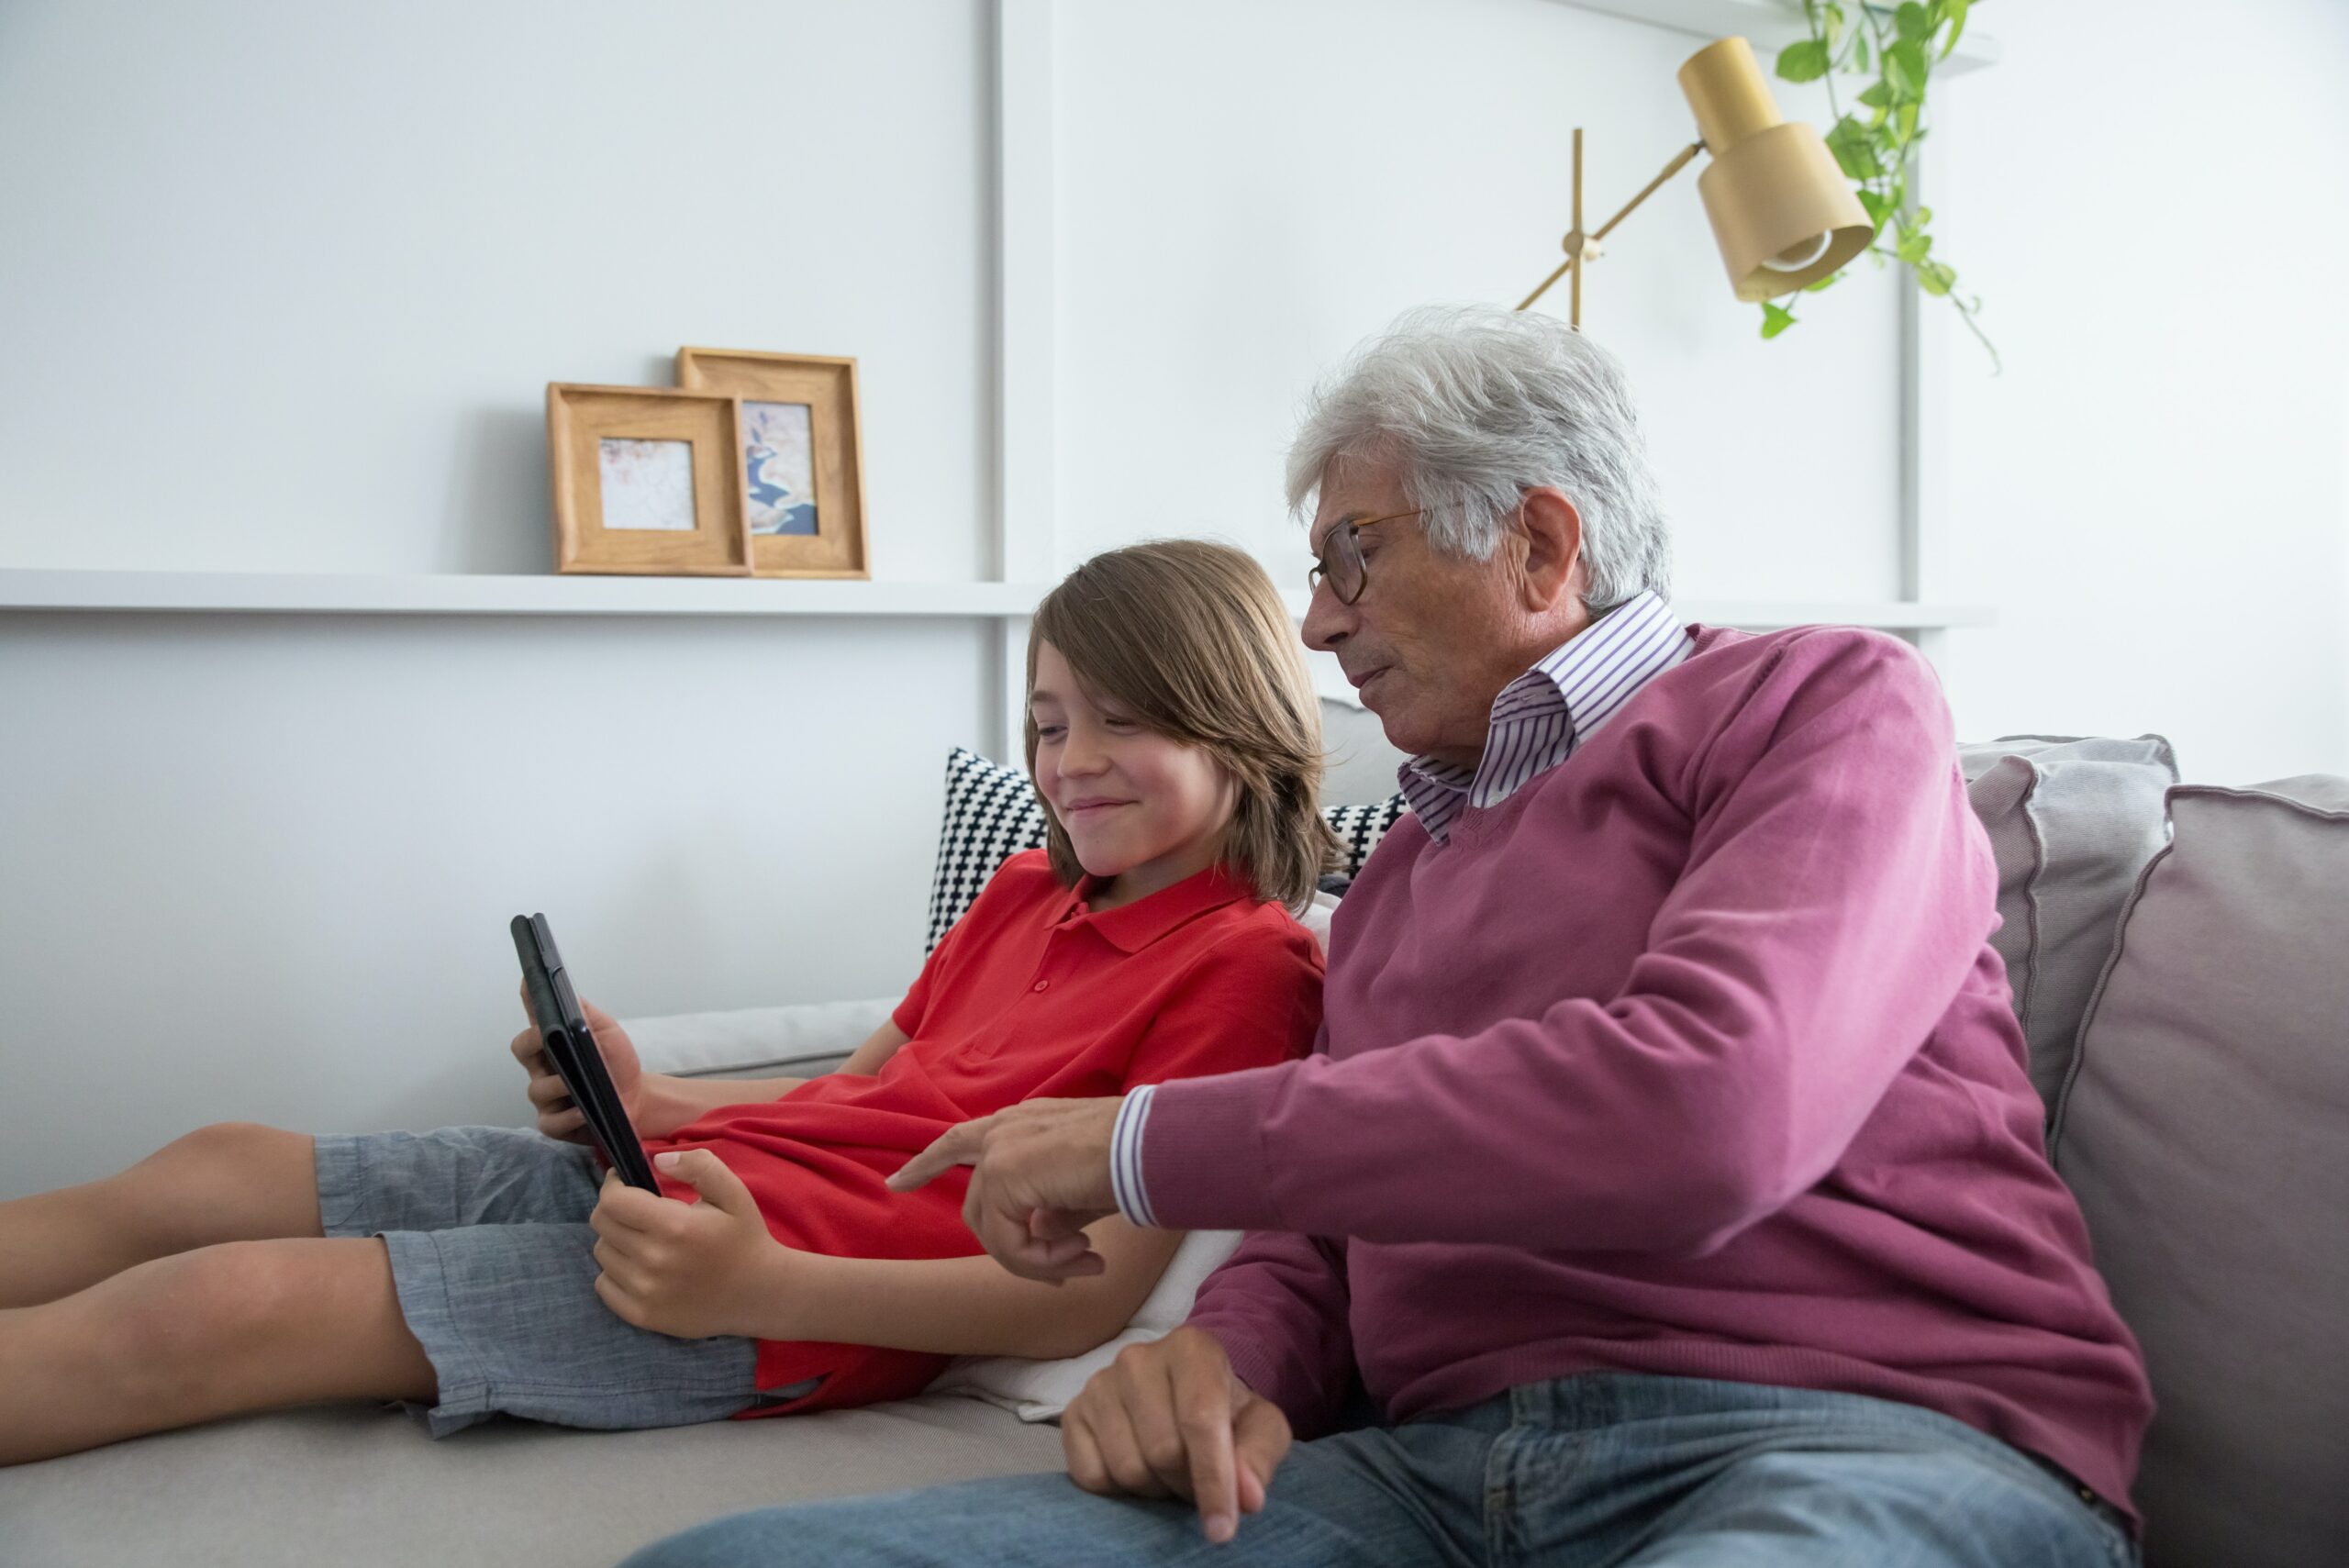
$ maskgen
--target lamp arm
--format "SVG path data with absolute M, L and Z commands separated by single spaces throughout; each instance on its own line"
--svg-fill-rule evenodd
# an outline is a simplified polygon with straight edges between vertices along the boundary
M 1704 150 L 1705 143 L 1699 140 L 1684 149 L 1653 179 L 1605 224 L 1592 233 L 1591 239 L 1601 239 L 1657 189 L 1687 165 L 1697 154 Z
M 1576 256 L 1569 255 L 1568 259 L 1563 262 L 1515 307 L 1518 312 L 1530 308 L 1561 277 L 1575 265 Z
M 1701 139 L 1684 149 L 1654 177 L 1601 227 L 1587 237 L 1592 242 L 1602 239 L 1658 188 L 1668 181 L 1706 148 Z M 1566 259 L 1515 308 L 1520 311 L 1529 308 L 1560 278 L 1577 266 L 1581 254 L 1579 243 L 1575 243 Z M 1579 234 L 1569 239 L 1578 242 Z

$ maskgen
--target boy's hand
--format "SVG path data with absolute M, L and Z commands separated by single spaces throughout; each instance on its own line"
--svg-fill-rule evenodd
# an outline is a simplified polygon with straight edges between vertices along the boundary
M 891 1191 L 912 1191 L 958 1163 L 974 1166 L 964 1207 L 965 1222 L 996 1261 L 1016 1274 L 1043 1282 L 1101 1273 L 1107 1265 L 1084 1235 L 1084 1227 L 1118 1211 L 1110 1173 L 1110 1147 L 1122 1097 L 1033 1099 L 953 1127 L 886 1181 Z
M 545 1056 L 541 1036 L 534 1025 L 514 1037 L 510 1049 L 530 1076 L 526 1094 L 537 1111 L 536 1129 L 549 1137 L 582 1144 L 590 1142 L 583 1113 L 574 1106 L 562 1081 Z M 580 1005 L 615 1089 L 632 1123 L 645 1130 L 640 1114 L 643 1075 L 639 1056 L 620 1023 L 582 997 Z M 527 984 L 521 995 L 527 1018 L 530 1015 Z M 651 1137 L 668 1129 L 654 1129 Z
M 726 1334 L 767 1338 L 779 1307 L 791 1299 L 784 1275 L 793 1253 L 771 1238 L 749 1189 L 713 1154 L 701 1149 L 661 1153 L 654 1161 L 661 1172 L 695 1185 L 703 1200 L 691 1204 L 630 1188 L 608 1173 L 590 1223 L 600 1239 L 592 1252 L 602 1273 L 594 1284 L 598 1296 L 616 1315 L 633 1326 L 684 1339 Z
M 1066 1471 L 1080 1487 L 1101 1496 L 1179 1496 L 1196 1503 L 1209 1541 L 1226 1543 L 1237 1531 L 1239 1515 L 1262 1511 L 1271 1478 L 1291 1446 L 1293 1433 L 1284 1412 L 1236 1378 L 1219 1341 L 1201 1329 L 1184 1327 L 1152 1343 L 1127 1347 L 1108 1367 L 1094 1375 L 1062 1417 Z

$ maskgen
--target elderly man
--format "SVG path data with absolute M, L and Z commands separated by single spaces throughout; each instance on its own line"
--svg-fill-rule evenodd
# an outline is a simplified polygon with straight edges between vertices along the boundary
M 1259 1564 L 2095 1564 L 2134 1558 L 2128 1490 L 2151 1401 L 2137 1351 L 2092 1267 L 2081 1216 L 2042 1154 L 2042 1114 L 1994 950 L 1994 868 L 1954 761 L 1950 720 L 1931 669 L 1897 639 L 1831 627 L 1755 636 L 1678 622 L 1664 598 L 1668 544 L 1625 385 L 1609 356 L 1550 318 L 1475 310 L 1409 317 L 1320 394 L 1292 453 L 1292 501 L 1314 506 L 1308 644 L 1334 652 L 1400 750 L 1410 813 L 1376 849 L 1334 919 L 1320 1047 L 1308 1060 L 1097 1101 L 1032 1102 L 952 1132 L 896 1178 L 907 1186 L 972 1163 L 967 1217 L 994 1256 L 1032 1278 L 1091 1272 L 1081 1226 L 1115 1209 L 1141 1225 L 1249 1230 L 1180 1329 L 1098 1374 L 1063 1418 L 1068 1479 L 1038 1475 L 740 1516 L 651 1548 L 640 1564 L 1194 1562 L 1233 1539 Z

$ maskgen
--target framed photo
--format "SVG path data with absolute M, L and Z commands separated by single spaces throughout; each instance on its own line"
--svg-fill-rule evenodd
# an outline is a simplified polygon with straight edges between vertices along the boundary
M 568 573 L 750 575 L 751 553 L 737 456 L 740 447 L 736 403 L 730 395 L 690 391 L 549 384 L 547 414 L 557 571 Z
M 676 377 L 682 388 L 730 395 L 739 402 L 740 439 L 739 474 L 756 576 L 826 578 L 869 578 L 855 360 L 686 347 L 676 354 Z

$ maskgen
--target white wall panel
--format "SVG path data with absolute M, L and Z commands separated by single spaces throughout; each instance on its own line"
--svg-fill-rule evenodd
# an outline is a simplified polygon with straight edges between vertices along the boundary
M 542 390 L 549 381 L 670 384 L 674 349 L 687 343 L 860 358 L 874 568 L 888 579 L 968 580 L 985 573 L 989 62 L 984 0 L 741 0 L 327 6 L 250 0 L 168 6 L 27 0 L 0 20 L 0 559 L 14 566 L 285 571 L 540 572 L 551 567 Z
M 654 1014 L 891 994 L 918 971 L 945 755 L 982 709 L 982 623 L 19 615 L 0 625 L 0 1197 L 105 1173 L 200 1122 L 250 1118 L 317 1131 L 528 1119 L 507 1040 L 521 1025 L 509 917 L 547 912 L 584 995 L 617 1014 Z
M 1410 306 L 1433 302 L 1516 302 L 1555 264 L 1570 213 L 1570 131 L 1586 127 L 1586 220 L 1594 228 L 1696 135 L 1673 73 L 1697 44 L 1687 36 L 1540 0 L 1206 0 L 1186 6 L 1065 5 L 1059 8 L 1060 552 L 1069 561 L 1141 536 L 1208 531 L 1255 550 L 1286 583 L 1309 562 L 1283 513 L 1281 458 L 1303 394 L 1348 348 Z M 1888 599 L 1897 590 L 1898 306 L 1887 277 L 1862 267 L 1833 293 L 1805 303 L 1802 326 L 1767 345 L 1757 339 L 1758 311 L 1731 298 L 1695 192 L 1698 164 L 1661 190 L 1612 236 L 1586 282 L 1584 325 L 1629 363 L 1681 543 L 1680 591 L 1690 597 Z M 1809 101 L 1789 88 L 1787 112 L 1809 112 Z M 1542 303 L 1564 315 L 1562 287 Z

